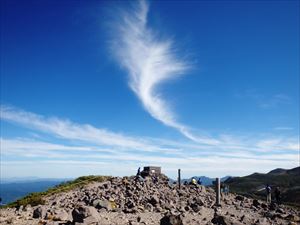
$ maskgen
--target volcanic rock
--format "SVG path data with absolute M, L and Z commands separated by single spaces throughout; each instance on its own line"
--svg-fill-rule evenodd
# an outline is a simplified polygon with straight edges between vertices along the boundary
M 165 215 L 160 221 L 160 225 L 183 225 L 183 223 L 180 215 L 176 215 L 168 214 L 169 215 Z

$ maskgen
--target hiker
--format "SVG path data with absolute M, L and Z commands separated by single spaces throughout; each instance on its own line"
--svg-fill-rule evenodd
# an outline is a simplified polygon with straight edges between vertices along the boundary
M 271 203 L 271 186 L 268 184 L 267 183 L 265 190 L 266 190 L 267 198 L 267 203 Z
M 191 180 L 190 184 L 195 185 L 197 184 L 197 182 L 195 178 L 193 177 Z
M 220 187 L 221 194 L 222 196 L 225 191 L 223 190 L 225 190 L 225 186 L 223 182 L 221 182 Z
M 227 195 L 229 194 L 229 185 L 225 185 L 224 190 L 224 194 Z
M 140 176 L 141 175 L 140 166 L 137 171 L 137 172 L 136 176 Z
M 141 174 L 141 171 L 140 166 L 137 171 L 137 173 L 134 180 L 135 180 L 135 182 L 143 183 L 144 179 Z
M 277 186 L 274 192 L 275 196 L 276 203 L 279 205 L 281 204 L 281 192 L 278 186 Z
M 154 175 L 150 178 L 152 178 L 152 182 L 155 184 L 158 183 L 158 177 Z M 175 181 L 175 183 L 176 183 L 176 182 Z
M 199 176 L 197 183 L 199 184 L 197 185 L 202 185 L 202 182 L 200 177 Z

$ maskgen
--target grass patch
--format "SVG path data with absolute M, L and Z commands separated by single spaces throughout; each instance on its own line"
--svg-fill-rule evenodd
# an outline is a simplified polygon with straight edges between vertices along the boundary
M 8 204 L 4 206 L 1 206 L 1 208 L 5 208 L 16 207 L 25 206 L 29 204 L 32 206 L 41 205 L 45 204 L 45 202 L 44 197 L 49 196 L 53 194 L 65 192 L 72 190 L 76 188 L 80 188 L 92 182 L 102 182 L 110 179 L 112 177 L 108 176 L 97 176 L 92 175 L 88 176 L 83 176 L 76 179 L 72 181 L 64 182 L 52 188 L 49 188 L 47 191 L 41 192 L 32 193 L 14 202 Z

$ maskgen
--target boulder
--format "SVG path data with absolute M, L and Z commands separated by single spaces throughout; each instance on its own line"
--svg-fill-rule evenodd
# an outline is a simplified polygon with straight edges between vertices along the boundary
M 261 203 L 261 207 L 264 209 L 267 209 L 268 207 L 268 205 L 264 203 Z
M 193 211 L 197 213 L 198 212 L 201 210 L 201 206 L 200 205 L 196 203 L 192 203 L 190 206 Z
M 240 195 L 238 195 L 234 198 L 239 201 L 244 201 L 245 197 Z
M 97 199 L 93 201 L 92 205 L 96 208 L 101 209 L 103 208 L 107 210 L 107 211 L 111 211 L 116 208 L 116 203 L 115 205 L 114 201 L 103 200 Z
M 149 203 L 153 205 L 154 206 L 156 206 L 159 201 L 159 199 L 157 195 L 154 195 L 154 197 L 153 195 L 149 201 Z
M 44 218 L 46 213 L 46 210 L 43 208 L 45 207 L 39 206 L 35 209 L 34 208 L 33 215 L 32 217 L 35 218 Z
M 273 202 L 269 205 L 269 209 L 272 210 L 276 210 L 277 208 L 277 204 Z
M 252 205 L 253 203 L 253 207 L 254 206 L 257 208 L 261 207 L 260 206 L 260 202 L 256 199 L 254 199 Z
M 220 215 L 215 214 L 213 219 L 210 221 L 214 224 L 223 225 L 227 225 L 227 223 L 225 221 L 225 217 Z
M 26 207 L 24 209 L 24 211 L 29 212 L 33 211 L 32 210 L 32 208 L 30 204 L 26 205 Z
M 214 224 L 221 225 L 241 225 L 243 224 L 239 222 L 233 218 L 229 218 L 219 214 L 215 213 L 213 219 L 210 221 Z
M 258 218 L 254 224 L 255 225 L 269 225 L 270 224 L 266 218 L 260 218 L 259 220 Z
M 287 220 L 289 220 L 293 222 L 300 222 L 300 217 L 296 215 L 292 214 L 290 214 L 284 218 Z
M 245 224 L 253 224 L 254 222 L 253 218 L 252 220 L 251 217 L 248 215 L 242 215 L 240 219 L 240 221 L 244 223 Z
M 55 210 L 53 218 L 54 221 L 67 221 L 71 219 L 68 213 L 63 209 L 58 209 L 60 210 Z
M 282 208 L 278 208 L 277 207 L 276 212 L 281 214 L 285 214 L 285 212 Z
M 75 222 L 83 223 L 86 218 L 91 217 L 93 218 L 89 218 L 89 220 L 93 220 L 98 221 L 100 220 L 99 214 L 95 208 L 94 207 L 86 206 L 80 206 L 76 208 L 72 211 L 73 224 Z
M 180 215 L 179 215 L 168 214 L 164 216 L 160 221 L 160 225 L 183 225 L 183 223 Z
M 101 200 L 100 199 L 96 199 L 92 201 L 91 205 L 96 208 L 97 208 Z
M 125 204 L 125 208 L 130 209 L 134 208 L 136 205 L 134 201 L 130 199 L 131 200 L 128 200 Z

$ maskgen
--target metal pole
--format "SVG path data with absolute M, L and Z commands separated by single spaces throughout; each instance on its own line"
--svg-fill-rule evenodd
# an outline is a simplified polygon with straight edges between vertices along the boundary
M 181 169 L 178 169 L 178 184 L 180 190 L 181 188 Z
M 216 205 L 219 206 L 221 205 L 220 199 L 221 195 L 220 190 L 220 178 L 216 178 Z

